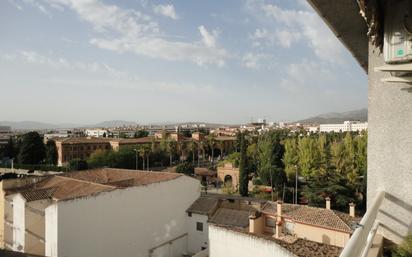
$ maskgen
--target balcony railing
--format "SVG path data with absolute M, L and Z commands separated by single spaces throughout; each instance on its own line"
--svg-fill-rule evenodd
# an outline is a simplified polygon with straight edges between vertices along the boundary
M 374 201 L 358 224 L 353 234 L 341 253 L 340 257 L 366 257 L 368 253 L 371 248 L 373 240 L 375 236 L 380 223 L 377 219 L 377 216 L 380 208 L 385 197 L 385 192 L 379 192 Z

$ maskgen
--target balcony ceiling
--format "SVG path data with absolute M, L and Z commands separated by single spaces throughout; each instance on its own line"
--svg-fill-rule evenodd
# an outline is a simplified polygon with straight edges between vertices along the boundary
M 359 13 L 359 7 L 356 0 L 307 0 L 331 29 L 336 36 L 340 40 L 356 59 L 361 66 L 367 71 L 368 63 L 368 47 L 367 26 L 364 20 Z

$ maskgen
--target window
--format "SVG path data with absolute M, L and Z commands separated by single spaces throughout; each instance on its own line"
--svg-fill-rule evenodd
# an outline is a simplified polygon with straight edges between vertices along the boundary
M 192 217 L 192 213 L 190 212 L 188 212 L 188 216 L 191 217 Z
M 276 227 L 276 219 L 274 218 L 266 217 L 265 222 L 266 226 L 271 227 Z
M 199 231 L 203 231 L 203 223 L 201 222 L 197 222 L 196 225 L 196 230 Z

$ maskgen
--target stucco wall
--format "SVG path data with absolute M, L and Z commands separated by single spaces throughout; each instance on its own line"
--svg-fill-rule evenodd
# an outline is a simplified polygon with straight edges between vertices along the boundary
M 383 56 L 379 51 L 371 46 L 369 48 L 369 90 L 368 117 L 369 121 L 368 136 L 368 190 L 367 194 L 368 198 L 368 206 L 370 206 L 378 191 L 385 191 L 394 196 L 388 200 L 385 200 L 382 213 L 378 218 L 385 224 L 380 229 L 384 235 L 395 242 L 399 242 L 404 235 L 412 228 L 412 111 L 412 89 L 410 85 L 399 83 L 384 83 L 380 80 L 385 77 L 389 77 L 388 73 L 374 71 L 374 67 L 384 65 Z
M 209 227 L 209 240 L 210 244 L 209 255 L 211 257 L 249 257 L 253 256 L 266 257 L 296 257 L 294 255 L 274 242 L 272 241 L 239 232 L 237 232 L 211 225 Z
M 204 247 L 208 248 L 208 222 L 207 224 L 208 216 L 206 215 L 201 215 L 193 213 L 191 217 L 187 217 L 187 229 L 189 236 L 189 252 L 192 253 L 196 253 L 201 251 L 203 246 Z M 199 222 L 203 223 L 203 231 L 197 231 L 197 227 L 196 226 L 197 222 Z
M 57 202 L 57 209 L 53 211 L 54 205 L 49 206 L 46 210 L 46 255 L 78 257 L 84 256 L 93 257 L 132 256 L 149 256 L 149 249 L 160 245 L 174 238 L 187 233 L 186 226 L 187 219 L 185 210 L 200 196 L 200 185 L 198 181 L 189 177 L 183 176 L 171 181 L 124 189 L 99 194 L 93 197 L 84 198 L 68 201 Z M 187 236 L 186 240 L 178 240 L 179 250 L 175 247 L 169 248 L 170 244 L 166 244 L 166 248 L 174 252 L 174 256 L 178 256 L 187 251 Z M 57 215 L 57 227 L 55 218 Z
M 13 250 L 18 251 L 24 251 L 25 243 L 25 199 L 19 194 L 15 194 L 12 199 L 13 203 Z
M 26 231 L 25 238 L 25 252 L 38 255 L 45 255 L 45 246 L 44 242 L 45 238 L 45 224 L 44 211 L 45 207 L 49 205 L 49 200 L 38 200 L 40 201 L 27 202 L 25 208 L 25 227 Z
M 349 234 L 337 231 L 330 230 L 312 226 L 304 225 L 306 224 L 294 223 L 294 232 L 298 237 L 321 243 L 338 246 L 338 247 L 342 247 L 348 242 L 350 237 Z

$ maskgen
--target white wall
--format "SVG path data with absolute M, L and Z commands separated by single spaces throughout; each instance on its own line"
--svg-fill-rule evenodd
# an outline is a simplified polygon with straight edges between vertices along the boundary
M 45 209 L 45 236 L 46 240 L 45 245 L 45 255 L 48 256 L 57 256 L 58 252 L 57 238 L 58 232 L 57 234 L 58 228 L 58 218 L 57 220 L 58 213 L 57 204 L 52 204 Z
M 191 217 L 188 216 L 187 226 L 187 230 L 189 235 L 189 252 L 192 253 L 196 253 L 201 251 L 203 247 L 208 248 L 208 222 L 207 224 L 208 217 L 207 215 L 203 215 L 192 213 Z M 197 222 L 202 222 L 203 224 L 203 231 L 197 231 Z
M 24 251 L 25 243 L 25 200 L 20 194 L 16 194 L 12 199 L 13 203 L 13 250 L 18 251 Z
M 200 185 L 198 180 L 183 176 L 174 180 L 142 186 L 116 190 L 99 194 L 93 197 L 81 198 L 68 201 L 60 201 L 46 209 L 46 255 L 80 257 L 84 256 L 93 257 L 132 256 L 141 257 L 149 256 L 149 249 L 160 245 L 174 238 L 187 233 L 186 226 L 187 219 L 185 210 L 200 196 Z M 187 241 L 178 240 L 172 249 L 173 257 L 178 256 L 187 251 Z M 163 256 L 167 256 L 168 251 L 164 251 Z M 55 218 L 57 215 L 57 227 Z M 176 246 L 181 249 L 176 250 Z
M 266 257 L 295 257 L 295 255 L 280 246 L 274 242 L 269 240 L 246 234 L 211 225 L 209 227 L 209 240 L 210 244 L 209 253 L 209 257 L 249 257 L 253 256 Z

